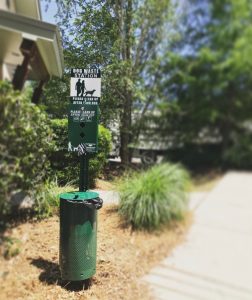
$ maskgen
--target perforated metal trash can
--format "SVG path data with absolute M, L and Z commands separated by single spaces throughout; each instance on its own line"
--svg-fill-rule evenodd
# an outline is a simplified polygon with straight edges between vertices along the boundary
M 96 271 L 96 260 L 97 238 L 97 209 L 102 208 L 102 201 L 99 197 L 98 193 L 86 191 L 88 192 L 75 192 L 65 193 L 60 195 L 60 253 L 59 257 L 61 276 L 63 280 L 78 281 L 87 279 L 93 276 Z

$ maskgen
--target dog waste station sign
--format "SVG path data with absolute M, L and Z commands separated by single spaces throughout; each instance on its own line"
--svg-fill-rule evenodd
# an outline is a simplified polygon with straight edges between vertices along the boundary
M 98 107 L 101 95 L 101 73 L 99 69 L 76 69 L 71 69 L 70 95 L 70 99 L 68 119 L 69 123 L 69 146 L 68 144 L 69 151 L 81 151 L 81 147 L 88 153 L 96 153 L 98 144 Z
M 70 101 L 68 111 L 68 150 L 79 156 L 80 162 L 79 185 L 79 191 L 60 194 L 60 252 L 59 256 L 61 276 L 63 280 L 72 281 L 80 281 L 88 279 L 94 275 L 96 271 L 97 226 L 97 210 L 102 207 L 102 199 L 99 198 L 99 194 L 88 190 L 88 174 L 89 160 L 90 156 L 98 152 L 98 122 L 99 106 L 101 95 L 101 71 L 97 68 L 84 69 L 82 68 L 71 68 L 70 93 Z

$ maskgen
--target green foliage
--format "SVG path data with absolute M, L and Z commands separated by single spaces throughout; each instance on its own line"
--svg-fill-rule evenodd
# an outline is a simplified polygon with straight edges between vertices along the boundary
M 161 115 L 157 121 L 160 125 L 158 129 L 164 135 L 170 134 L 174 138 L 174 142 L 181 145 L 193 142 L 195 145 L 220 143 L 219 159 L 221 160 L 233 143 L 232 136 L 237 135 L 245 135 L 246 131 L 242 129 L 244 121 L 251 120 L 252 100 L 252 68 L 250 55 L 251 51 L 252 25 L 251 17 L 252 9 L 251 0 L 227 0 L 221 1 L 206 1 L 210 4 L 205 7 L 205 20 L 210 19 L 200 28 L 198 34 L 194 34 L 189 44 L 181 42 L 186 49 L 194 49 L 194 51 L 189 51 L 184 55 L 168 52 L 163 72 L 167 74 L 162 86 L 164 96 L 160 108 Z M 233 152 L 233 158 L 240 155 Z M 190 35 L 190 31 L 185 27 L 186 32 Z M 188 22 L 193 18 L 189 15 Z M 234 147 L 232 151 L 239 148 Z M 196 14 L 193 19 L 197 19 Z M 196 50 L 193 45 L 197 45 Z
M 49 126 L 49 121 L 46 115 L 38 107 L 31 103 L 29 96 L 25 93 L 21 93 L 13 90 L 10 84 L 4 82 L 0 82 L 0 170 L 0 215 L 8 211 L 8 202 L 11 192 L 18 190 L 28 191 L 32 188 L 41 183 L 45 178 L 49 169 L 49 163 L 47 157 L 48 153 L 52 150 L 53 146 L 52 137 L 52 132 Z
M 69 74 L 64 73 L 62 78 L 53 78 L 46 83 L 43 94 L 42 104 L 46 111 L 50 117 L 51 118 L 63 118 L 67 117 L 67 112 L 69 103 L 70 87 L 70 74 Z
M 102 70 L 102 83 L 101 120 L 102 124 L 108 125 L 110 120 L 119 119 L 121 138 L 121 154 L 123 162 L 127 163 L 129 159 L 129 143 L 138 136 L 141 122 L 137 124 L 137 130 L 132 124 L 132 108 L 137 106 L 139 108 L 149 107 L 155 100 L 157 96 L 157 80 L 161 78 L 159 70 L 162 53 L 161 49 L 164 38 L 164 30 L 171 8 L 170 1 L 166 0 L 122 1 L 112 1 L 94 0 L 88 1 L 76 0 L 56 1 L 58 9 L 58 24 L 63 36 L 63 40 L 65 64 L 68 72 L 70 68 L 83 66 L 87 67 L 93 64 L 98 64 Z M 54 80 L 53 84 L 48 83 L 46 93 L 48 112 L 61 118 L 58 108 L 66 105 L 68 101 L 66 91 L 66 76 L 60 81 Z M 60 106 L 52 105 L 56 98 Z M 49 2 L 51 0 L 43 0 Z
M 67 120 L 65 119 L 52 119 L 51 124 L 54 134 L 54 140 L 56 145 L 56 149 L 51 153 L 50 158 L 52 169 L 53 174 L 52 175 L 57 177 L 60 184 L 65 184 L 69 182 L 73 184 L 79 184 L 79 159 L 77 153 L 68 152 L 68 132 L 67 134 L 68 129 Z M 94 186 L 95 180 L 98 177 L 106 163 L 108 155 L 110 151 L 111 143 L 111 135 L 108 129 L 104 128 L 103 126 L 99 125 L 98 142 L 98 154 L 94 156 L 90 159 L 89 168 L 89 183 L 90 187 Z
M 226 166 L 230 166 L 234 168 L 243 169 L 248 170 L 252 168 L 252 135 L 250 134 L 245 134 L 241 135 L 235 135 L 231 138 L 233 138 L 233 144 L 225 151 L 223 156 L 224 162 Z
M 119 187 L 120 194 L 119 211 L 128 222 L 136 229 L 146 229 L 150 230 L 159 228 L 163 224 L 167 224 L 173 220 L 177 220 L 182 218 L 187 208 L 187 196 L 186 191 L 189 181 L 189 175 L 181 166 L 164 163 L 166 164 L 157 165 L 146 171 L 145 172 L 132 174 L 121 183 Z
M 222 162 L 221 154 L 222 152 L 222 148 L 220 144 L 201 144 L 190 143 L 182 145 L 183 147 L 176 149 L 170 149 L 166 151 L 166 160 L 172 162 L 181 162 L 183 165 L 192 170 L 199 170 L 202 168 L 217 168 L 221 166 Z
M 32 195 L 35 200 L 35 206 L 34 206 L 36 214 L 38 218 L 46 218 L 51 216 L 57 212 L 58 211 L 59 203 L 59 194 L 67 192 L 73 191 L 74 189 L 71 185 L 67 184 L 65 186 L 61 186 L 61 188 L 58 184 L 56 179 L 52 181 L 46 181 L 45 184 L 40 185 L 38 189 Z

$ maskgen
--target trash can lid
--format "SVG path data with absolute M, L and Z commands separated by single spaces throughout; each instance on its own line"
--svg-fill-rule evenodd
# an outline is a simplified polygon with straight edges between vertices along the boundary
M 80 201 L 92 199 L 99 197 L 99 194 L 95 192 L 90 191 L 82 192 L 74 191 L 76 192 L 71 192 L 63 193 L 59 195 L 61 199 L 66 200 L 71 200 L 76 201 L 80 200 Z

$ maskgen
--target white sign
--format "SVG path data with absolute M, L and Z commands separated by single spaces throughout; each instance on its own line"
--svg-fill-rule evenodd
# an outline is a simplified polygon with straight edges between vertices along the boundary
M 78 68 L 71 70 L 70 96 L 75 98 L 75 100 L 82 98 L 89 98 L 91 97 L 96 98 L 100 98 L 101 96 L 101 73 L 99 69 L 76 69 Z

